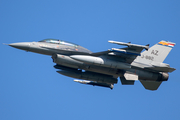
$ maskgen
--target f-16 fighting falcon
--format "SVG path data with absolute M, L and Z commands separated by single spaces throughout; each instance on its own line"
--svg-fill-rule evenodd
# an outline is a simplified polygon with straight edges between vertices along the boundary
M 163 62 L 171 50 L 176 44 L 168 41 L 161 41 L 156 44 L 149 49 L 149 44 L 144 46 L 145 45 L 140 45 L 128 43 L 113 41 L 107 41 L 110 43 L 127 46 L 123 48 L 112 48 L 106 51 L 94 53 L 87 49 L 79 45 L 61 40 L 55 39 L 46 39 L 38 42 L 25 42 L 8 44 L 9 46 L 23 50 L 37 53 L 51 56 L 55 64 L 54 68 L 58 69 L 58 73 L 69 77 L 76 78 L 74 81 L 79 83 L 96 86 L 107 87 L 113 90 L 114 84 L 118 83 L 118 77 L 123 85 L 134 85 L 135 81 L 139 80 L 146 89 L 151 90 L 157 90 L 160 85 L 163 81 L 167 81 L 169 76 L 168 72 L 172 72 L 176 69 L 169 66 L 170 65 Z M 76 80 L 80 78 L 82 80 Z M 142 50 L 145 49 L 145 51 Z

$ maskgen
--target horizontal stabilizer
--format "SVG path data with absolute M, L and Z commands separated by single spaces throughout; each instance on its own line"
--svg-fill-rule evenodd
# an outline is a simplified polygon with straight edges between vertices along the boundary
M 169 67 L 168 67 L 145 67 L 145 69 L 148 69 L 160 72 L 172 72 L 177 69 Z
M 169 64 L 158 62 L 153 61 L 151 64 L 153 67 L 146 67 L 149 69 L 154 70 L 160 72 L 172 72 L 177 69 L 173 68 L 171 68 Z
M 145 88 L 145 89 L 152 90 L 157 90 L 160 85 L 162 82 L 154 81 L 146 81 L 140 80 L 140 81 Z

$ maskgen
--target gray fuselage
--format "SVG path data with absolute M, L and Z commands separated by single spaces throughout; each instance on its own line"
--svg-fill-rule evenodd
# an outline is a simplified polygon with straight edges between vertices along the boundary
M 27 51 L 33 52 L 41 54 L 48 55 L 52 56 L 54 62 L 58 65 L 71 68 L 76 70 L 80 69 L 96 73 L 107 75 L 109 75 L 115 78 L 123 76 L 126 71 L 130 72 L 130 73 L 139 75 L 139 79 L 146 80 L 151 80 L 155 81 L 161 78 L 160 77 L 159 73 L 149 72 L 151 71 L 145 71 L 141 68 L 139 68 L 135 66 L 127 67 L 127 69 L 121 68 L 123 69 L 117 68 L 120 67 L 124 64 L 124 65 L 128 63 L 125 63 L 118 61 L 116 57 L 106 55 L 102 55 L 98 57 L 108 62 L 108 66 L 104 66 L 100 64 L 91 64 L 84 62 L 76 60 L 70 57 L 70 56 L 75 55 L 92 55 L 92 52 L 85 48 L 76 44 L 60 40 L 52 39 L 46 39 L 38 42 L 31 42 L 13 43 L 8 45 L 10 46 Z M 69 76 L 72 77 L 76 77 L 74 76 Z M 119 63 L 119 67 L 118 65 Z

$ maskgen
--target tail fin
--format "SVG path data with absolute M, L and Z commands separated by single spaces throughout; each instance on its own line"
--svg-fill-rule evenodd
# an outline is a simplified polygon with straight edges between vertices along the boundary
M 150 48 L 149 49 L 148 51 L 145 51 L 140 54 L 142 55 L 138 57 L 138 61 L 142 62 L 143 63 L 150 63 L 154 61 L 155 62 L 157 62 L 162 63 L 165 59 L 171 50 L 175 45 L 176 44 L 171 42 L 165 41 L 161 40 L 163 41 L 161 41 Z

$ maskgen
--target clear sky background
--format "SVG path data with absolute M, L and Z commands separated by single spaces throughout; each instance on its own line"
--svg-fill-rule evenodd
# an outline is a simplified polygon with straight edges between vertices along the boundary
M 89 120 L 121 120 L 157 120 L 161 119 L 165 120 L 180 119 L 180 65 L 179 61 L 180 57 L 180 1 L 178 0 L 87 0 L 0 0 L 0 43 L 26 42 L 37 41 L 48 38 L 60 39 L 72 42 L 78 44 L 95 52 L 103 51 L 115 47 L 120 47 L 117 45 L 108 43 L 107 40 L 113 40 L 144 45 L 148 44 L 152 45 L 162 40 L 167 40 L 177 43 L 169 55 L 164 62 L 169 64 L 177 70 L 170 74 L 169 80 L 161 85 L 157 91 L 149 91 L 144 88 L 139 81 L 133 86 L 122 86 L 120 80 L 113 90 L 106 88 L 84 85 L 73 82 L 73 78 L 59 75 L 53 67 L 53 63 L 51 57 L 34 53 L 22 51 L 2 44 L 0 46 L 0 105 L 0 120 Z

